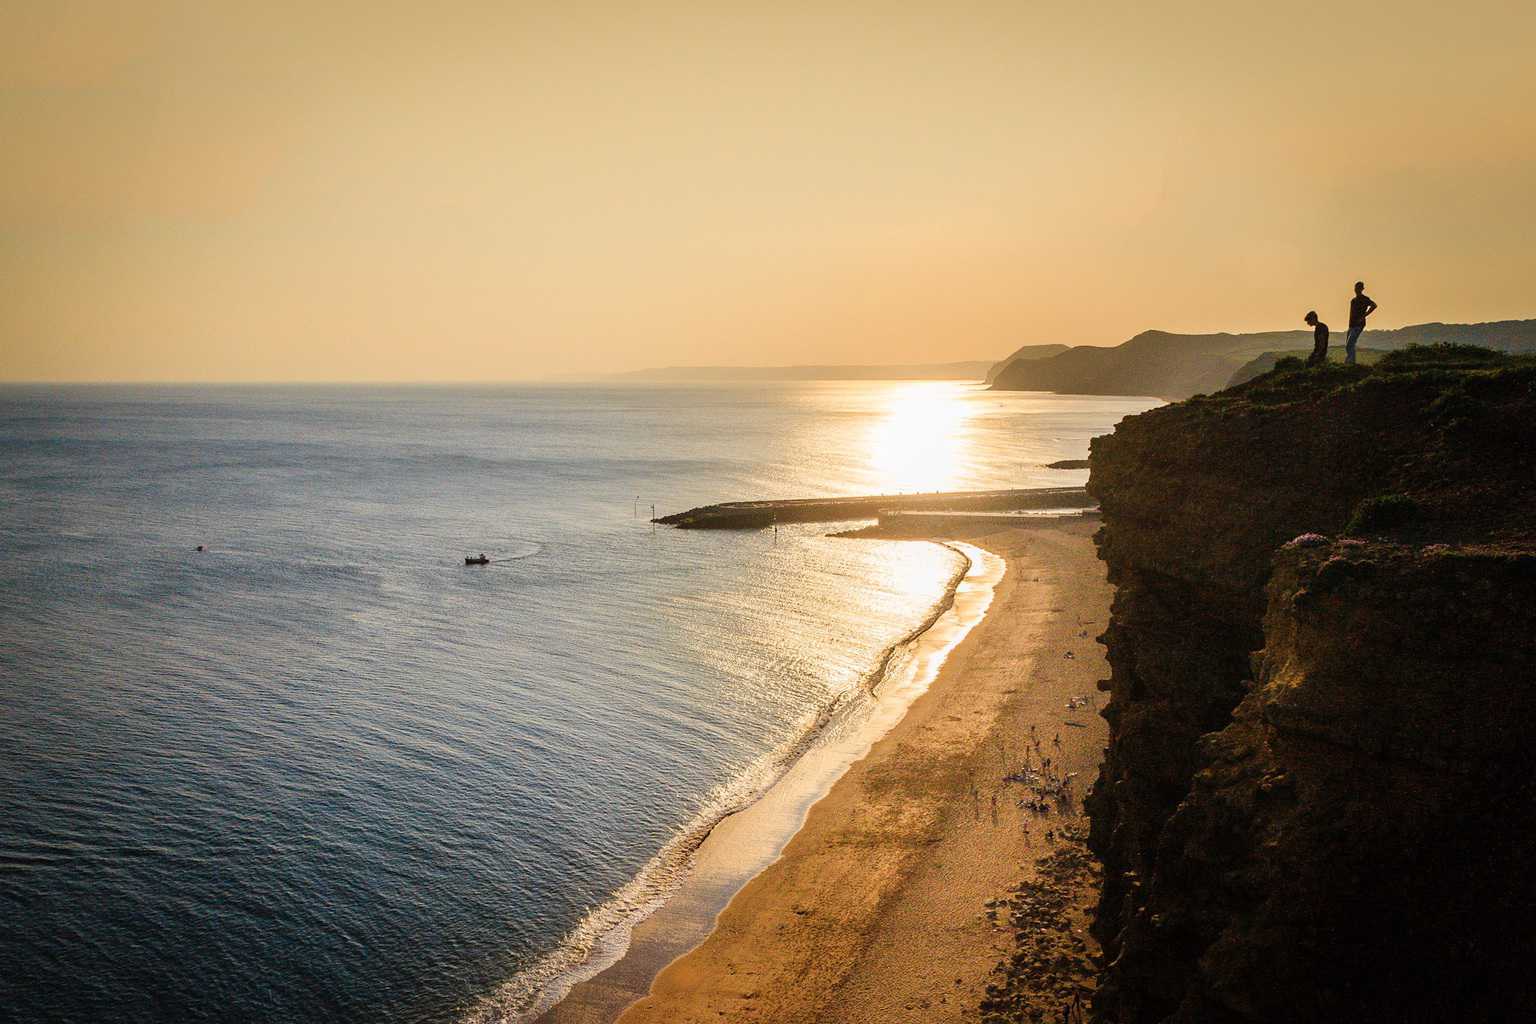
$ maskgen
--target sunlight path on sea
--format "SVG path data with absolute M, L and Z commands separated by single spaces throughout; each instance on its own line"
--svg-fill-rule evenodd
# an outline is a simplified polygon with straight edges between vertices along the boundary
M 879 481 L 877 489 L 880 493 L 953 490 L 964 471 L 966 449 L 974 440 L 967 431 L 968 421 L 978 412 L 977 403 L 967 400 L 975 392 L 970 385 L 952 382 L 912 382 L 893 386 L 884 397 L 885 409 L 868 427 L 868 463 Z

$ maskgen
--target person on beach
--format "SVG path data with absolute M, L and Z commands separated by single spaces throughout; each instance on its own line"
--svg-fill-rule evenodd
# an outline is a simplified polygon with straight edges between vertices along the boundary
M 1378 308 L 1376 303 L 1364 294 L 1364 281 L 1357 281 L 1354 286 L 1355 294 L 1350 302 L 1349 325 L 1346 337 L 1346 349 L 1345 362 L 1349 365 L 1356 364 L 1356 347 L 1358 340 L 1366 325 L 1367 317 Z
M 1315 311 L 1309 311 L 1304 318 L 1305 323 L 1314 328 L 1314 348 L 1307 361 L 1308 366 L 1322 365 L 1326 363 L 1329 338 L 1329 328 L 1327 324 L 1320 321 Z

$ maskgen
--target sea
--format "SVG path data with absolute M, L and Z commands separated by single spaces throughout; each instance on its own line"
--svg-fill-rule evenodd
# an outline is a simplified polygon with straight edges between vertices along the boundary
M 885 654 L 929 620 L 964 564 L 956 550 L 932 543 L 835 539 L 828 524 L 746 532 L 680 531 L 651 524 L 656 516 L 719 500 L 1082 484 L 1085 472 L 1042 469 L 1045 462 L 1086 457 L 1089 439 L 1157 400 L 994 392 L 968 382 L 856 382 L 454 386 L 0 386 L 0 1017 L 7 1021 L 447 1022 L 517 1018 L 593 969 L 590 952 L 659 904 L 687 872 L 689 851 L 719 818 L 748 803 L 790 765 L 834 708 L 870 693 Z

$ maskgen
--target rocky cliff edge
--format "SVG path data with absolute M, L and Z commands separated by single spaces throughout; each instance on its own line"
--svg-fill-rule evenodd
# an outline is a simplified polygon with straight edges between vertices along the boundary
M 1110 746 L 1089 803 L 1092 845 L 1107 869 L 1096 928 L 1107 954 L 1098 1018 L 1119 1023 L 1530 1019 L 1536 1012 L 1536 978 L 1526 965 L 1536 947 L 1536 515 L 1536 366 L 1526 359 L 1438 359 L 1425 351 L 1380 366 L 1278 371 L 1234 389 L 1134 416 L 1093 444 L 1091 490 L 1104 511 L 1099 547 L 1117 591 L 1107 633 Z

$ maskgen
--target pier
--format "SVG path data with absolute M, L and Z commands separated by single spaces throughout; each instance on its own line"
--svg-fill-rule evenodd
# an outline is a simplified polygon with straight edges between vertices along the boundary
M 898 513 L 1019 512 L 1054 509 L 1067 510 L 1089 509 L 1095 505 L 1083 487 L 1021 489 L 923 493 L 827 498 L 746 501 L 702 506 L 671 515 L 654 518 L 653 522 L 685 529 L 759 529 L 789 523 L 834 522 L 880 518 L 885 514 Z

